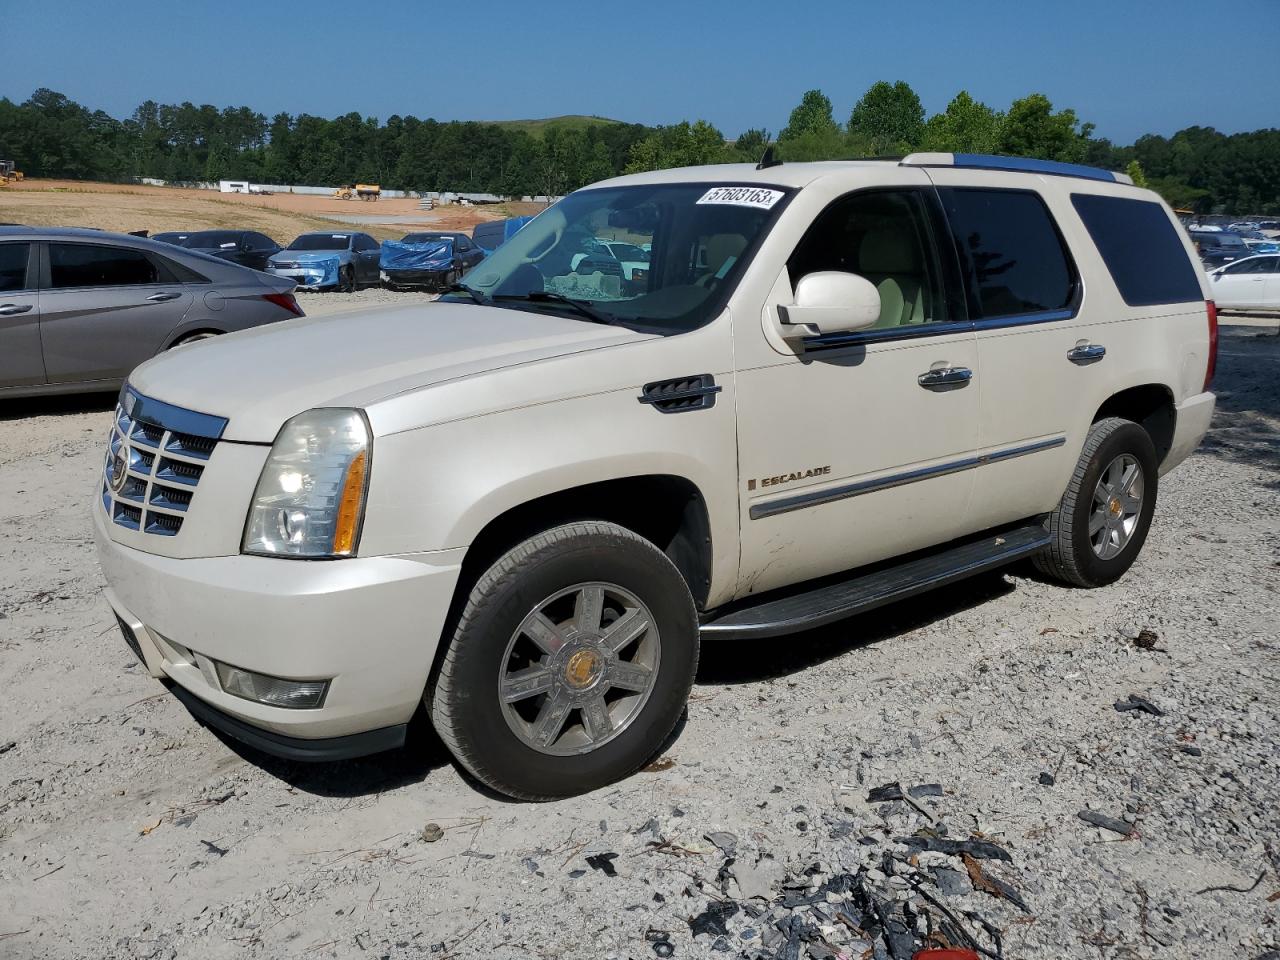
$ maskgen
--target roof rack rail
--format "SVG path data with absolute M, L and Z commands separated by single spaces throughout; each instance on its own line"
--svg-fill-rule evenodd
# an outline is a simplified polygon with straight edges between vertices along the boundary
M 957 153 L 912 153 L 901 161 L 902 166 L 935 167 L 950 167 L 1007 171 L 1071 177 L 1132 185 L 1133 181 L 1127 174 L 1109 171 L 1086 165 L 1021 157 Z

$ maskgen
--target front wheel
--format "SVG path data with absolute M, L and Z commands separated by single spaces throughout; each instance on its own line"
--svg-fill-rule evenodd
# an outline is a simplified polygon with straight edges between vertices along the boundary
M 681 574 L 655 545 L 624 528 L 604 522 L 582 521 L 554 528 L 524 541 L 495 562 L 474 586 L 425 697 L 438 733 L 461 765 L 490 788 L 519 799 L 545 800 L 585 793 L 631 774 L 651 758 L 671 732 L 685 707 L 698 661 L 698 626 L 692 598 Z
M 1152 440 L 1146 430 L 1134 422 L 1118 418 L 1108 418 L 1093 424 L 1070 482 L 1057 509 L 1050 516 L 1050 531 L 1054 541 L 1034 563 L 1041 573 L 1080 587 L 1102 587 L 1119 579 L 1134 562 L 1145 541 L 1155 508 L 1158 482 L 1158 460 Z
M 355 292 L 356 288 L 356 283 L 354 269 L 348 266 L 340 269 L 339 275 L 338 292 Z

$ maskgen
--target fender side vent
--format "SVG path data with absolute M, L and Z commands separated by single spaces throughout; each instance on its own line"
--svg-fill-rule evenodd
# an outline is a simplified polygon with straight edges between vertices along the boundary
M 715 395 L 723 389 L 716 384 L 711 374 L 699 375 L 649 383 L 644 386 L 638 401 L 643 404 L 650 404 L 661 413 L 676 413 L 710 408 L 714 405 Z

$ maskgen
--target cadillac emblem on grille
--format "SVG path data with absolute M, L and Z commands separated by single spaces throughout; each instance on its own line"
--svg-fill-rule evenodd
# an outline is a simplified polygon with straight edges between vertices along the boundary
M 123 488 L 127 479 L 127 445 L 122 443 L 118 451 L 112 455 L 108 466 L 107 480 L 113 493 L 119 494 Z
M 148 398 L 126 387 L 114 416 L 104 470 L 101 496 L 104 509 L 114 524 L 137 532 L 173 537 L 179 533 L 205 469 L 227 424 L 226 418 L 200 413 Z

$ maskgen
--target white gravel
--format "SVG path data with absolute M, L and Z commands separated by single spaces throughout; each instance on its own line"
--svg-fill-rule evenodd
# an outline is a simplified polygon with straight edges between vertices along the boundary
M 437 295 L 423 291 L 394 291 L 376 287 L 368 287 L 352 292 L 318 292 L 298 291 L 295 295 L 300 305 L 308 316 L 320 316 L 359 310 L 366 310 L 372 307 L 391 306 L 433 301 Z
M 707 646 L 688 716 L 658 768 L 586 797 L 545 805 L 517 805 L 483 793 L 459 774 L 428 736 L 402 753 L 318 768 L 270 760 L 218 739 L 136 667 L 101 596 L 88 519 L 109 420 L 109 398 L 29 401 L 0 406 L 0 916 L 0 958 L 271 958 L 290 957 L 643 958 L 657 955 L 645 931 L 668 931 L 677 957 L 761 956 L 762 923 L 739 913 L 717 951 L 713 937 L 692 938 L 687 920 L 705 909 L 724 856 L 702 837 L 713 830 L 736 834 L 744 864 L 765 850 L 790 871 L 852 869 L 867 860 L 862 836 L 883 844 L 925 820 L 903 804 L 867 804 L 869 786 L 940 782 L 946 796 L 919 801 L 958 838 L 978 833 L 1006 847 L 1013 861 L 985 866 L 1027 899 L 1029 915 L 982 892 L 954 897 L 955 910 L 977 910 L 1003 931 L 1007 957 L 1253 959 L 1280 945 L 1280 757 L 1275 736 L 1280 718 L 1280 389 L 1280 339 L 1256 328 L 1225 327 L 1219 371 L 1220 410 L 1205 448 L 1162 483 L 1155 525 L 1140 562 L 1120 584 L 1098 591 L 1067 590 L 1017 573 L 993 575 L 792 640 Z M 1129 839 L 1089 826 L 1076 816 L 1088 808 L 1132 823 Z M 1165 716 L 1112 709 L 1132 693 L 1153 701 Z M 615 878 L 590 867 L 585 857 L 615 851 Z M 1142 629 L 1159 635 L 1153 651 L 1133 645 Z M 775 885 L 782 876 L 765 861 L 755 879 Z M 420 838 L 428 822 L 444 829 L 435 843 Z M 355 296 L 365 301 L 405 297 L 371 290 Z

